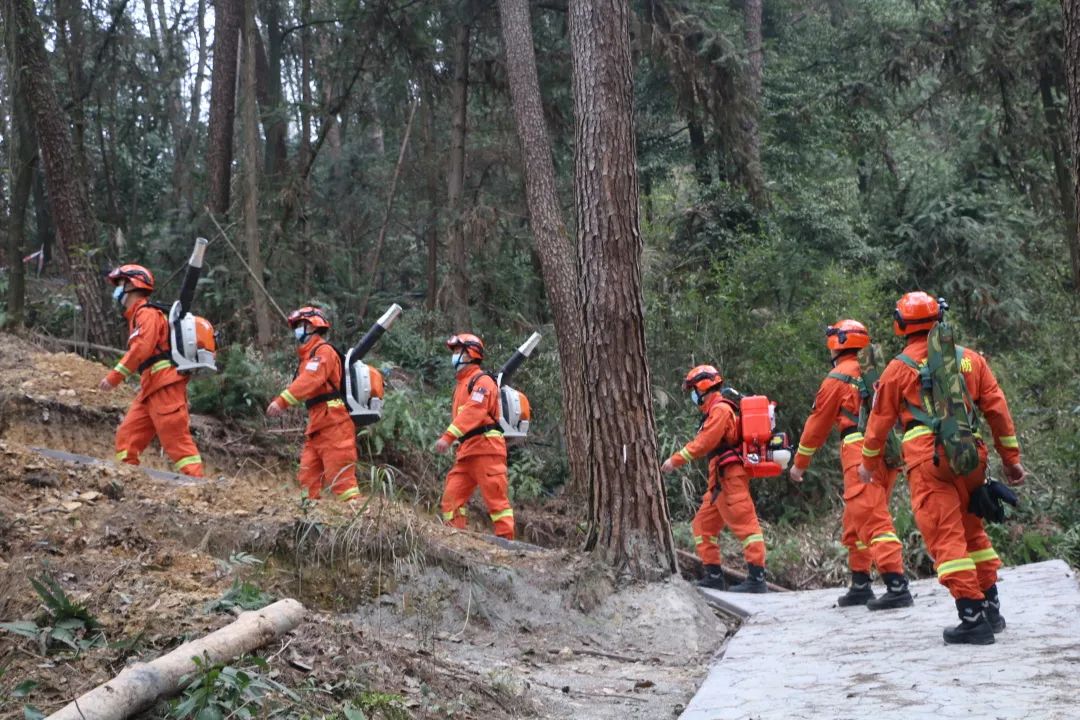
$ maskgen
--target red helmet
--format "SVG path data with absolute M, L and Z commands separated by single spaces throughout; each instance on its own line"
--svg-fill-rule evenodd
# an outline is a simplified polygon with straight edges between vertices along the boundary
M 295 328 L 300 323 L 306 321 L 315 328 L 320 328 L 331 329 L 330 323 L 322 309 L 312 306 L 305 306 L 290 313 L 287 319 L 290 328 Z
M 151 272 L 143 266 L 135 264 L 126 264 L 114 269 L 109 273 L 108 278 L 114 285 L 118 285 L 126 280 L 136 289 L 153 292 L 154 288 L 154 278 Z
M 939 300 L 922 291 L 916 291 L 905 294 L 897 301 L 894 313 L 894 331 L 896 335 L 903 336 L 923 331 L 929 331 L 935 324 L 941 320 L 944 308 Z
M 826 329 L 827 348 L 834 351 L 850 350 L 863 348 L 869 345 L 870 339 L 867 329 L 862 323 L 851 319 L 843 319 Z
M 446 340 L 446 345 L 448 349 L 453 350 L 460 348 L 473 360 L 479 361 L 484 359 L 484 347 L 483 342 L 478 336 L 467 333 L 454 334 Z
M 714 366 L 708 365 L 699 365 L 690 370 L 684 380 L 683 385 L 684 391 L 697 390 L 700 396 L 704 394 L 708 391 L 718 387 L 722 384 L 723 379 L 719 371 Z

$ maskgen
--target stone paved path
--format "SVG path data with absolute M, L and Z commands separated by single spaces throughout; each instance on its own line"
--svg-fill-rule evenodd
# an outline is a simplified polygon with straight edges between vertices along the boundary
M 703 590 L 711 601 L 748 614 L 748 619 L 713 664 L 705 682 L 681 716 L 682 720 L 767 720 L 771 719 L 886 720 L 1019 719 L 1080 720 L 1080 591 L 1076 575 L 1063 561 L 1055 560 L 1002 570 L 999 586 L 1007 628 L 991 646 L 945 646 L 940 633 L 945 626 L 957 622 L 952 598 L 934 579 L 912 583 L 915 607 L 893 611 L 871 612 L 863 608 L 836 608 L 837 589 L 749 596 Z

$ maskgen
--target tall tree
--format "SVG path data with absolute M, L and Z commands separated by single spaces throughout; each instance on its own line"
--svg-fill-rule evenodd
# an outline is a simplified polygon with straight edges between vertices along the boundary
M 570 0 L 569 13 L 575 116 L 575 179 L 584 345 L 583 377 L 588 381 L 583 427 L 570 429 L 586 436 L 590 490 L 590 526 L 586 545 L 616 567 L 640 578 L 662 578 L 676 571 L 673 541 L 663 485 L 660 478 L 649 370 L 646 355 L 641 269 L 642 243 L 639 227 L 634 119 L 633 70 L 630 47 L 628 0 Z
M 209 116 L 207 169 L 208 181 L 208 205 L 213 214 L 223 216 L 228 213 L 230 202 L 230 191 L 238 57 L 238 48 L 244 0 L 213 0 L 215 14 L 211 90 Z
M 537 71 L 528 0 L 498 0 L 505 49 L 507 73 L 518 131 L 530 223 L 535 239 L 546 291 L 553 316 L 559 351 L 564 418 L 563 429 L 571 473 L 572 486 L 580 490 L 586 490 L 587 452 L 584 435 L 576 430 L 584 426 L 585 387 L 583 381 L 583 343 L 576 248 L 566 229 L 559 204 L 551 145 L 545 121 Z
M 63 272 L 74 286 L 77 297 L 84 311 L 87 338 L 98 344 L 110 344 L 112 335 L 105 311 L 105 288 L 100 269 L 95 266 L 94 256 L 99 248 L 96 223 L 89 198 L 88 186 L 75 159 L 70 132 L 52 81 L 53 74 L 48 60 L 41 28 L 35 13 L 33 0 L 4 0 L 6 22 L 12 26 L 14 35 L 14 51 L 20 59 L 20 66 L 14 70 L 25 83 L 26 95 L 38 137 L 40 151 L 51 207 L 55 218 L 58 241 L 58 255 Z
M 12 70 L 9 81 L 12 115 L 9 165 L 12 177 L 11 192 L 7 230 L 8 237 L 7 254 L 10 269 L 8 278 L 6 324 L 10 327 L 19 326 L 23 323 L 25 292 L 25 267 L 22 261 L 25 244 L 25 223 L 37 156 L 36 139 L 34 135 L 22 73 L 17 70 L 21 65 L 16 50 L 14 23 L 7 23 L 5 28 L 8 68 Z
M 760 146 L 760 125 L 763 97 L 764 54 L 762 36 L 762 0 L 744 0 L 744 33 L 747 55 L 747 90 L 749 97 L 749 111 L 746 119 L 747 143 L 746 154 L 747 172 L 751 177 L 757 201 L 762 204 L 766 202 Z
M 462 216 L 466 167 L 467 114 L 469 91 L 469 64 L 471 31 L 470 2 L 462 3 L 462 17 L 455 27 L 452 47 L 454 75 L 451 103 L 452 123 L 447 185 L 447 204 L 449 217 L 450 305 L 449 310 L 457 331 L 466 330 L 471 322 L 469 308 L 469 282 L 467 240 Z
M 1080 164 L 1080 0 L 1062 0 L 1065 54 L 1064 63 L 1065 76 L 1068 98 L 1070 130 L 1069 134 L 1073 161 L 1072 165 L 1073 213 L 1080 212 L 1080 184 L 1077 177 L 1077 171 Z M 1073 222 L 1067 225 L 1070 232 L 1068 242 L 1073 290 L 1080 293 L 1080 235 L 1077 230 L 1080 226 L 1080 219 L 1074 218 Z
M 243 151 L 243 223 L 247 260 L 251 273 L 249 283 L 254 300 L 256 335 L 258 347 L 268 347 L 272 340 L 269 305 L 263 291 L 264 271 L 258 222 L 259 169 L 260 165 L 258 131 L 256 49 L 255 0 L 244 0 L 244 48 L 242 106 Z

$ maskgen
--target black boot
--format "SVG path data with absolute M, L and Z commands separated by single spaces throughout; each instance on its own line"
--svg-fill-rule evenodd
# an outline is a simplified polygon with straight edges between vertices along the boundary
M 751 564 L 748 567 L 748 574 L 746 580 L 729 588 L 729 591 L 743 593 L 766 593 L 768 589 L 766 584 L 764 567 Z
M 837 603 L 839 607 L 845 607 L 865 605 L 876 597 L 871 586 L 871 579 L 869 573 L 859 572 L 853 572 L 850 586 L 846 594 L 839 597 Z
M 1006 627 L 1006 623 L 1000 611 L 1000 601 L 996 584 L 991 586 L 984 591 L 986 606 L 985 610 L 987 619 L 995 634 L 1003 631 Z
M 962 598 L 956 600 L 956 605 L 961 622 L 957 627 L 944 629 L 943 637 L 946 644 L 965 644 L 986 645 L 995 643 L 993 630 L 986 617 L 985 610 L 985 601 Z
M 901 573 L 885 573 L 883 577 L 886 585 L 886 593 L 878 598 L 871 600 L 866 604 L 869 610 L 883 610 L 909 607 L 913 605 L 913 598 L 909 590 L 907 578 Z
M 702 578 L 698 580 L 696 584 L 698 587 L 709 588 L 723 591 L 727 589 L 727 584 L 722 569 L 722 565 L 715 565 L 707 564 L 703 566 L 704 574 Z

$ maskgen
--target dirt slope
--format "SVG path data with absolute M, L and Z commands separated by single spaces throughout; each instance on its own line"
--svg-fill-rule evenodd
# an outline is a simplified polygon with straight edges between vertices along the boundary
M 240 580 L 276 597 L 295 596 L 311 610 L 310 620 L 276 647 L 263 649 L 270 677 L 300 692 L 305 713 L 330 714 L 367 697 L 369 717 L 443 717 L 658 718 L 677 713 L 696 689 L 711 655 L 729 630 L 683 581 L 614 589 L 613 579 L 576 552 L 498 545 L 480 534 L 446 529 L 424 513 L 393 498 L 374 497 L 364 513 L 356 516 L 336 503 L 302 504 L 292 481 L 294 447 L 201 417 L 194 420 L 200 448 L 216 478 L 197 486 L 176 486 L 129 467 L 76 465 L 45 459 L 29 449 L 34 445 L 107 458 L 115 425 L 134 392 L 126 388 L 109 395 L 93 390 L 105 367 L 69 354 L 47 354 L 18 339 L 0 335 L 0 621 L 29 620 L 43 612 L 28 578 L 49 575 L 76 601 L 85 603 L 101 624 L 110 645 L 80 653 L 46 652 L 31 640 L 0 630 L 0 717 L 21 717 L 25 701 L 47 712 L 115 674 L 131 659 L 147 659 L 230 621 L 231 615 L 209 607 Z M 12 698 L 14 687 L 28 679 L 38 683 L 27 698 Z M 149 451 L 148 464 L 167 469 L 166 460 Z M 385 705 L 369 704 L 380 692 L 392 697 Z

